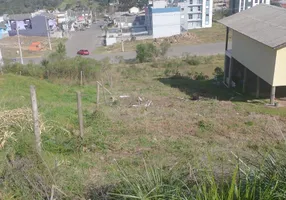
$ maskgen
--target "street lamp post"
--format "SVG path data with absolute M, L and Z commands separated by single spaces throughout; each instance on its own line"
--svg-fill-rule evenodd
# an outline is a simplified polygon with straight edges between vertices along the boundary
M 16 28 L 18 40 L 19 52 L 20 54 L 21 64 L 24 64 L 23 59 L 22 50 L 21 46 L 21 42 L 19 34 L 19 28 L 16 23 Z
M 52 47 L 50 37 L 50 33 L 48 25 L 47 17 L 45 17 L 46 27 L 47 34 L 49 46 L 49 49 L 52 50 Z

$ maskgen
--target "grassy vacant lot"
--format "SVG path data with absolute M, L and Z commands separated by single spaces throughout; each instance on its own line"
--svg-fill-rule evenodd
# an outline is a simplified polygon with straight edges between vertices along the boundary
M 195 34 L 198 38 L 198 43 L 210 43 L 221 42 L 225 41 L 226 35 L 226 30 L 225 26 L 217 22 L 213 22 L 212 26 L 211 28 L 199 29 L 189 30 L 189 32 L 191 32 Z
M 74 84 L 58 84 L 54 82 L 28 77 L 6 74 L 0 77 L 0 113 L 9 111 L 13 113 L 13 109 L 24 109 L 30 107 L 29 90 L 29 85 L 36 85 L 38 101 L 42 124 L 42 140 L 43 152 L 40 160 L 44 160 L 45 165 L 35 169 L 35 163 L 29 161 L 34 154 L 31 147 L 33 135 L 32 129 L 15 126 L 8 127 L 16 141 L 11 137 L 1 151 L 1 160 L 10 161 L 1 163 L 1 173 L 6 175 L 10 173 L 10 179 L 6 179 L 1 187 L 6 199 L 13 197 L 20 199 L 31 199 L 32 195 L 44 196 L 50 193 L 51 185 L 57 186 L 62 192 L 57 191 L 56 195 L 73 199 L 89 198 L 94 199 L 103 199 L 107 189 L 115 187 L 118 182 L 118 167 L 132 173 L 128 168 L 144 170 L 144 159 L 149 165 L 162 166 L 169 170 L 179 166 L 187 171 L 192 167 L 202 167 L 209 166 L 218 173 L 227 171 L 236 163 L 236 159 L 231 152 L 243 158 L 259 160 L 258 151 L 262 154 L 271 148 L 279 148 L 283 142 L 283 132 L 285 128 L 286 112 L 285 108 L 274 109 L 265 107 L 264 102 L 252 104 L 244 102 L 249 98 L 240 95 L 235 91 L 226 89 L 221 85 L 217 85 L 213 79 L 214 68 L 223 66 L 223 56 L 213 56 L 208 58 L 196 57 L 197 62 L 186 62 L 176 59 L 140 64 L 120 64 L 107 67 L 99 79 L 112 94 L 100 92 L 100 106 L 96 108 L 96 85 L 91 83 L 80 87 Z M 82 141 L 78 136 L 78 128 L 75 91 L 82 91 L 85 127 L 85 135 Z M 203 80 L 195 77 L 201 72 L 210 78 Z M 195 96 L 200 96 L 199 100 L 191 100 Z M 9 121 L 10 115 L 6 114 L 5 120 Z M 14 184 L 9 180 L 16 180 Z M 123 99 L 119 96 L 128 96 Z M 30 113 L 25 114 L 31 117 Z
M 176 41 L 172 43 L 172 46 L 181 45 L 192 45 L 210 43 L 222 42 L 225 41 L 226 34 L 226 30 L 225 26 L 216 22 L 213 22 L 213 26 L 210 28 L 197 29 L 189 30 L 190 36 L 182 37 L 177 37 L 180 39 L 176 39 Z M 103 46 L 96 49 L 95 53 L 119 52 L 121 51 L 121 50 L 121 43 L 116 44 L 112 46 L 106 47 Z M 125 51 L 134 51 L 137 45 L 141 43 L 151 42 L 154 40 L 148 39 L 150 40 L 139 41 L 141 40 L 135 41 L 130 41 L 124 42 Z
M 23 57 L 36 57 L 46 55 L 50 53 L 49 49 L 48 38 L 46 37 L 30 37 L 20 36 L 21 40 Z M 16 52 L 19 51 L 17 36 L 12 37 L 8 37 L 1 40 L 0 41 L 0 46 L 2 53 L 3 58 L 6 59 L 12 59 L 20 56 Z M 41 51 L 35 52 L 30 52 L 29 50 L 29 46 L 30 46 L 32 42 L 39 42 L 37 41 L 41 42 L 43 48 Z M 55 38 L 51 38 L 52 48 L 55 49 L 55 48 L 60 42 L 64 42 L 65 40 L 66 39 Z

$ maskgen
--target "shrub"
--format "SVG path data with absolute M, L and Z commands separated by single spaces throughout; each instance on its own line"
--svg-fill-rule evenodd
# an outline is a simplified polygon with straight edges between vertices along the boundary
M 140 63 L 147 62 L 149 62 L 153 60 L 158 56 L 158 52 L 159 52 L 157 48 L 154 44 L 150 43 L 145 43 L 147 44 L 138 44 L 136 47 L 136 54 L 137 52 L 136 58 Z
M 165 40 L 160 44 L 160 54 L 161 56 L 165 56 L 168 51 L 168 50 L 170 47 L 171 46 L 169 42 Z
M 221 69 L 223 68 L 217 67 L 214 69 L 214 71 L 213 75 L 216 76 L 223 76 L 224 74 L 223 70 Z
M 51 79 L 68 79 L 72 81 L 78 81 L 80 76 L 80 72 L 83 71 L 84 79 L 85 81 L 89 81 L 98 80 L 100 72 L 101 67 L 101 63 L 95 60 L 88 58 L 77 57 L 73 58 L 69 58 L 65 59 L 53 60 L 51 63 L 50 60 L 42 60 L 42 65 L 32 64 L 22 65 L 18 63 L 11 64 L 5 65 L 3 69 L 4 73 L 8 73 L 21 74 L 25 76 L 30 76 L 39 78 L 43 78 L 43 77 Z
M 199 57 L 195 55 L 196 56 L 192 56 L 188 55 L 185 57 L 185 62 L 189 64 L 190 65 L 196 65 L 194 66 L 201 64 L 201 61 Z
M 210 78 L 206 75 L 204 75 L 201 71 L 200 73 L 196 72 L 195 73 L 195 74 L 193 78 L 195 80 L 207 80 Z

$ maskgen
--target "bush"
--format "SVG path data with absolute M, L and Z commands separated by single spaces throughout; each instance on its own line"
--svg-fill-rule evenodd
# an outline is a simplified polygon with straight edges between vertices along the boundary
M 44 69 L 41 65 L 33 64 L 30 63 L 26 65 L 23 65 L 18 63 L 14 63 L 12 64 L 8 64 L 3 67 L 3 72 L 6 73 L 20 74 L 24 76 L 30 76 L 40 78 L 44 77 L 43 75 Z
M 201 61 L 199 57 L 195 55 L 196 56 L 192 56 L 188 55 L 185 57 L 185 62 L 189 64 L 190 65 L 196 65 L 194 66 L 201 64 Z
M 223 68 L 217 67 L 214 69 L 214 71 L 213 75 L 219 77 L 224 75 L 224 71 L 221 69 Z
M 193 77 L 194 80 L 207 80 L 210 78 L 206 75 L 204 75 L 201 71 L 200 73 L 196 72 L 195 71 L 195 75 Z
M 168 50 L 170 47 L 171 46 L 169 42 L 165 40 L 160 44 L 160 54 L 161 56 L 165 56 L 168 51 Z
M 138 44 L 136 47 L 136 54 L 137 52 L 136 58 L 140 63 L 153 61 L 158 55 L 158 51 L 159 52 L 157 48 L 154 44 L 150 43 L 145 43 L 147 44 Z
M 78 81 L 80 77 L 80 72 L 83 71 L 84 81 L 91 81 L 98 80 L 99 74 L 100 76 L 101 63 L 95 60 L 89 58 L 75 57 L 76 58 L 71 58 L 55 60 L 52 61 L 48 60 L 44 60 L 40 63 L 43 65 L 32 64 L 22 65 L 18 63 L 5 65 L 3 68 L 4 73 L 20 74 L 24 76 L 28 76 L 40 78 L 57 79 L 68 79 L 71 81 Z

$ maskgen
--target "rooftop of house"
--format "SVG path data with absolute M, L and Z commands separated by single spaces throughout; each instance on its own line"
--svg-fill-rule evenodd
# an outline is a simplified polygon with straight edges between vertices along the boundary
M 20 20 L 29 19 L 33 16 L 29 13 L 27 14 L 17 14 L 9 15 L 9 19 L 12 20 L 17 20 L 15 21 Z
M 246 10 L 230 16 L 219 20 L 220 23 L 238 32 L 272 48 L 277 49 L 282 48 L 286 46 L 286 9 L 279 7 L 263 4 L 261 4 Z

